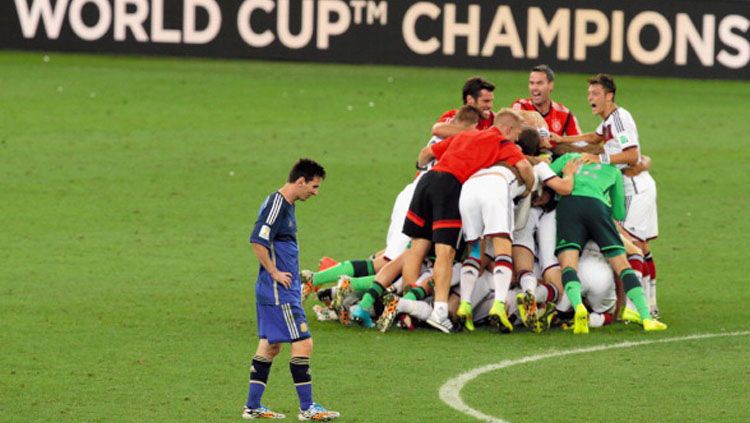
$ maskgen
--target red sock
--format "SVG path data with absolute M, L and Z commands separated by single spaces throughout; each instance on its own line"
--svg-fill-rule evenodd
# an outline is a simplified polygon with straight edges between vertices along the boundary
M 640 273 L 645 276 L 646 274 L 646 267 L 644 264 L 644 260 L 643 256 L 637 254 L 633 254 L 628 256 L 628 260 L 630 265 L 633 270 Z
M 654 262 L 650 252 L 645 256 L 644 261 L 644 267 L 648 269 L 648 273 L 650 276 L 651 280 L 656 280 L 656 271 Z

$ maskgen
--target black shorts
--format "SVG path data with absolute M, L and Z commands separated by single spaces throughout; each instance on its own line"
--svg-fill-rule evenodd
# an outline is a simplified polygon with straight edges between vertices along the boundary
M 618 231 L 612 219 L 610 210 L 603 202 L 596 198 L 581 196 L 565 196 L 560 199 L 556 212 L 557 226 L 557 242 L 555 250 L 556 255 L 565 250 L 575 249 L 580 252 L 588 241 L 592 240 L 598 244 L 603 254 L 609 258 L 626 252 Z
M 459 208 L 459 201 L 462 185 L 458 179 L 450 173 L 433 171 L 429 171 L 420 179 L 415 190 L 403 227 L 403 233 L 412 238 L 420 238 L 430 240 L 435 243 L 447 244 L 456 248 L 461 238 L 461 218 Z

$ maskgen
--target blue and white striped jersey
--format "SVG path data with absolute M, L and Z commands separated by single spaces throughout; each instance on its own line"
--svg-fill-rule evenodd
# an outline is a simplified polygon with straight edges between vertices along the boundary
M 250 239 L 250 243 L 260 244 L 268 249 L 272 260 L 280 271 L 292 273 L 292 286 L 288 289 L 273 280 L 268 272 L 260 264 L 256 287 L 256 300 L 257 304 L 274 305 L 289 303 L 297 303 L 301 301 L 301 285 L 299 273 L 299 251 L 296 236 L 297 230 L 294 205 L 287 202 L 281 193 L 278 191 L 268 196 L 260 208 Z

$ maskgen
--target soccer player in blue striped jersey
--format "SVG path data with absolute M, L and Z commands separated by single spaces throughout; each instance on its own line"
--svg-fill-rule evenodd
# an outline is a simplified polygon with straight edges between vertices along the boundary
M 266 418 L 270 419 L 285 418 L 283 414 L 275 412 L 261 404 L 261 398 L 264 392 L 273 360 L 280 353 L 282 343 L 289 343 L 291 347 L 290 369 L 300 402 L 299 420 L 327 421 L 339 416 L 338 412 L 327 410 L 312 400 L 312 382 L 308 367 L 312 350 L 312 340 L 304 310 L 301 306 L 301 285 L 299 271 L 299 252 L 296 236 L 295 201 L 304 201 L 317 194 L 321 183 L 325 176 L 325 171 L 321 165 L 309 159 L 300 159 L 292 168 L 286 183 L 276 192 L 268 196 L 261 207 L 249 241 L 260 264 L 256 287 L 256 304 L 259 342 L 251 367 L 248 398 L 242 415 L 244 419 Z

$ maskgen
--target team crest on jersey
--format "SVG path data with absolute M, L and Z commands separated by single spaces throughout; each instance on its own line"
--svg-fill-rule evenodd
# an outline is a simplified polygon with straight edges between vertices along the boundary
M 555 132 L 559 132 L 562 128 L 562 126 L 560 122 L 558 121 L 554 121 L 553 124 L 553 131 Z
M 260 238 L 267 240 L 269 240 L 271 228 L 267 225 L 263 225 L 260 230 L 259 235 Z
M 304 332 L 303 333 L 308 331 L 308 326 L 305 322 L 301 322 L 299 326 L 300 332 Z

